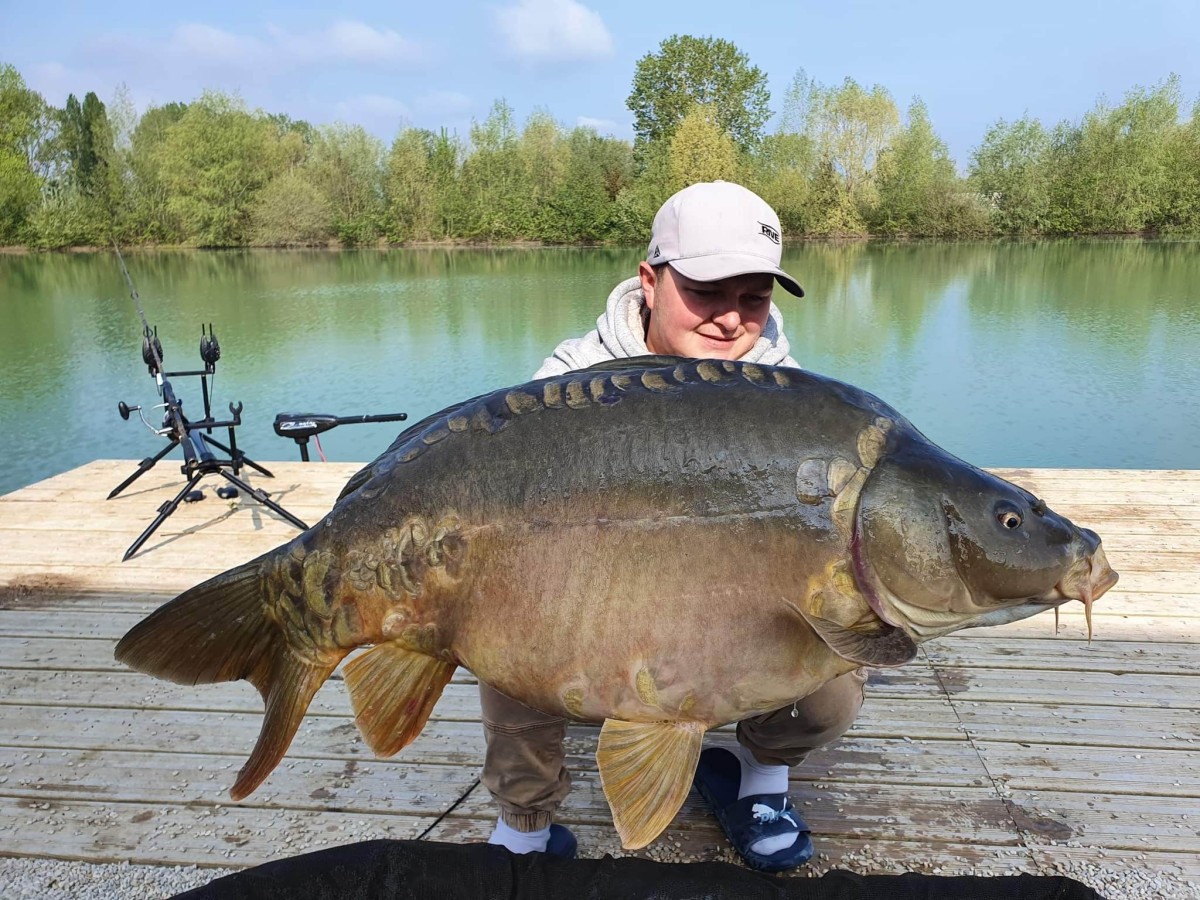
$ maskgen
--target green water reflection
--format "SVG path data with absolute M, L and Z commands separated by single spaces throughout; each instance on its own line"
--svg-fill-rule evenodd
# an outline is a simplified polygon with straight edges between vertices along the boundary
M 975 244 L 815 244 L 788 248 L 784 264 L 807 288 L 804 300 L 777 291 L 796 357 L 806 366 L 876 392 L 949 450 L 980 465 L 1159 467 L 1200 468 L 1200 242 L 1068 241 Z M 636 270 L 638 250 L 422 250 L 403 251 L 134 253 L 127 259 L 151 321 L 158 326 L 169 370 L 197 368 L 200 323 L 213 322 L 222 347 L 214 394 L 219 411 L 232 399 L 246 404 L 239 440 L 251 455 L 264 460 L 299 458 L 294 444 L 274 435 L 270 423 L 280 410 L 347 414 L 407 412 L 413 420 L 468 396 L 526 379 L 558 341 L 591 328 L 612 285 Z M 118 399 L 150 406 L 157 396 L 140 358 L 138 317 L 111 254 L 0 256 L 0 493 L 99 457 L 141 458 L 159 450 L 161 440 L 115 413 Z M 322 437 L 330 459 L 367 460 L 387 447 L 398 425 L 342 426 Z M 174 380 L 191 416 L 200 415 L 199 384 L 194 378 Z

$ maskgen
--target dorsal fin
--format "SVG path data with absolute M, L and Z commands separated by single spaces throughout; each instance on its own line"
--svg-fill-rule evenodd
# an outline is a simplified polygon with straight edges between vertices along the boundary
M 587 367 L 571 371 L 559 377 L 575 376 L 585 373 L 596 373 L 614 371 L 636 370 L 667 367 L 689 362 L 695 362 L 695 360 L 684 357 L 669 355 L 643 355 L 638 357 L 621 358 L 603 361 Z

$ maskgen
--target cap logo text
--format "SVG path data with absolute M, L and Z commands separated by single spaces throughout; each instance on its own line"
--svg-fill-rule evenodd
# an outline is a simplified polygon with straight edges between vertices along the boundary
M 758 222 L 761 227 L 761 234 L 769 238 L 774 244 L 780 244 L 780 232 L 766 223 Z

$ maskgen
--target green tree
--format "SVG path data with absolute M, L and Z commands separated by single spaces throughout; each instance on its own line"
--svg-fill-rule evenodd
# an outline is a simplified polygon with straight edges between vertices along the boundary
M 465 195 L 462 170 L 465 151 L 459 138 L 442 127 L 431 142 L 429 158 L 429 170 L 435 190 L 438 230 L 434 237 L 446 237 L 461 236 L 467 217 Z
M 256 193 L 285 167 L 277 131 L 271 123 L 249 112 L 241 101 L 219 93 L 208 92 L 189 106 L 177 122 L 170 126 L 157 149 L 159 175 L 168 192 L 167 210 L 178 217 L 184 231 L 184 240 L 204 246 L 236 246 L 248 243 L 251 211 Z
M 713 107 L 697 105 L 682 120 L 671 137 L 669 147 L 669 165 L 670 177 L 669 190 L 673 193 L 693 183 L 720 180 L 738 181 L 739 177 L 738 153 L 732 138 L 721 129 Z
M 392 143 L 385 166 L 383 189 L 384 194 L 383 233 L 392 242 L 428 240 L 439 234 L 437 186 L 432 174 L 431 165 L 435 136 L 430 132 L 404 127 Z
M 873 170 L 879 156 L 899 132 L 899 113 L 888 91 L 877 84 L 868 91 L 849 77 L 839 87 L 827 87 L 807 79 L 801 70 L 788 93 L 784 119 L 808 138 L 814 157 L 821 169 L 817 177 L 827 175 L 827 164 L 843 179 L 849 200 L 856 206 L 860 217 L 873 207 L 877 199 Z
M 854 236 L 867 234 L 867 227 L 850 193 L 843 176 L 838 170 L 832 160 L 827 159 L 818 164 L 816 177 L 811 188 L 811 223 L 807 229 L 808 233 L 821 236 Z
M 970 170 L 971 185 L 991 207 L 994 226 L 1000 232 L 1012 234 L 1038 234 L 1050 230 L 1049 152 L 1052 138 L 1039 121 L 1025 117 L 1012 123 L 1000 120 L 987 131 L 981 144 L 973 154 Z
M 757 193 L 777 211 L 785 235 L 796 236 L 807 232 L 812 222 L 811 197 L 814 167 L 811 144 L 805 135 L 779 132 L 765 138 L 758 152 L 744 162 L 747 186 Z
M 959 190 L 957 175 L 945 144 L 934 132 L 925 103 L 915 98 L 908 111 L 906 126 L 879 158 L 876 177 L 879 201 L 871 221 L 873 231 L 888 234 L 905 234 L 927 236 L 953 234 L 956 227 L 955 195 Z
M 1169 231 L 1200 231 L 1200 100 L 1193 107 L 1190 119 L 1187 123 L 1176 128 L 1165 151 L 1166 184 L 1165 195 L 1154 226 Z
M 1165 200 L 1169 193 L 1168 151 L 1179 124 L 1179 78 L 1172 76 L 1154 89 L 1133 88 L 1120 106 L 1110 107 L 1102 98 L 1076 129 L 1065 131 L 1055 148 L 1054 193 L 1059 207 L 1062 230 L 1101 233 L 1126 233 L 1142 231 L 1161 219 Z
M 362 244 L 375 240 L 379 234 L 384 205 L 382 181 L 384 145 L 360 126 L 337 125 L 319 129 L 314 137 L 308 165 L 310 182 L 321 191 L 331 212 L 333 232 L 345 244 Z
M 43 180 L 32 167 L 38 152 L 46 105 L 40 95 L 27 88 L 19 72 L 12 65 L 0 64 L 0 244 L 12 244 L 25 240 L 28 221 L 39 201 Z
M 462 187 L 465 204 L 463 226 L 459 233 L 466 237 L 490 240 L 508 240 L 530 235 L 529 207 L 521 195 L 527 185 L 512 108 L 501 98 L 495 102 L 486 120 L 472 125 L 470 133 L 470 151 L 462 165 Z
M 567 152 L 566 170 L 551 203 L 556 215 L 557 240 L 594 242 L 610 238 L 613 234 L 617 197 L 632 185 L 632 156 L 629 145 L 625 142 L 600 136 L 593 128 L 577 127 L 571 131 L 566 140 Z
M 170 194 L 162 170 L 165 161 L 161 148 L 170 130 L 186 113 L 187 105 L 179 103 L 171 103 L 164 106 L 149 108 L 136 122 L 130 136 L 129 161 L 130 178 L 128 223 L 127 232 L 133 240 L 175 243 L 184 241 L 184 228 L 179 216 L 169 205 Z
M 634 115 L 635 149 L 640 155 L 647 145 L 668 139 L 696 104 L 712 106 L 715 121 L 741 150 L 750 150 L 760 142 L 763 128 L 770 115 L 766 76 L 756 67 L 750 65 L 748 56 L 729 41 L 708 37 L 700 38 L 684 35 L 675 35 L 662 42 L 657 53 L 647 54 L 638 61 L 627 106 Z
M 327 199 L 300 169 L 278 174 L 256 194 L 250 209 L 250 241 L 259 246 L 290 246 L 322 243 L 330 238 L 332 217 Z
M 70 94 L 63 109 L 58 111 L 60 147 L 65 159 L 65 183 L 56 190 L 54 198 L 56 210 L 42 215 L 43 227 L 38 241 L 44 245 L 63 246 L 71 244 L 106 244 L 118 234 L 118 226 L 123 217 L 126 183 L 124 176 L 125 160 L 115 147 L 114 133 L 104 105 L 93 92 L 87 92 L 82 104 Z M 59 219 L 75 223 L 67 229 L 52 228 L 52 223 Z
M 523 185 L 520 198 L 526 208 L 523 215 L 528 224 L 525 236 L 545 241 L 562 241 L 562 224 L 554 203 L 568 171 L 570 149 L 564 137 L 563 130 L 547 111 L 537 110 L 527 120 L 518 143 L 518 148 L 521 160 Z

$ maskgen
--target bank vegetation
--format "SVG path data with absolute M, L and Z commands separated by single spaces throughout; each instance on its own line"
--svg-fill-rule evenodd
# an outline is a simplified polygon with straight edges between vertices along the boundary
M 49 249 L 111 243 L 218 247 L 441 242 L 639 243 L 646 238 L 654 211 L 670 193 L 694 181 L 721 178 L 745 183 L 776 207 L 788 237 L 1053 235 L 1200 232 L 1200 102 L 1185 110 L 1175 76 L 1151 87 L 1135 87 L 1118 103 L 1102 99 L 1079 120 L 1047 125 L 1033 118 L 994 122 L 961 173 L 918 97 L 903 112 L 884 86 L 817 83 L 798 71 L 778 109 L 774 131 L 766 78 L 734 45 L 720 39 L 673 36 L 638 62 L 628 100 L 636 134 L 632 143 L 583 127 L 567 128 L 542 111 L 520 122 L 503 99 L 467 135 L 402 126 L 389 145 L 354 124 L 318 125 L 247 107 L 238 97 L 214 92 L 136 113 L 123 89 L 106 105 L 92 92 L 57 109 L 31 90 L 14 67 L 0 63 L 0 244 Z

